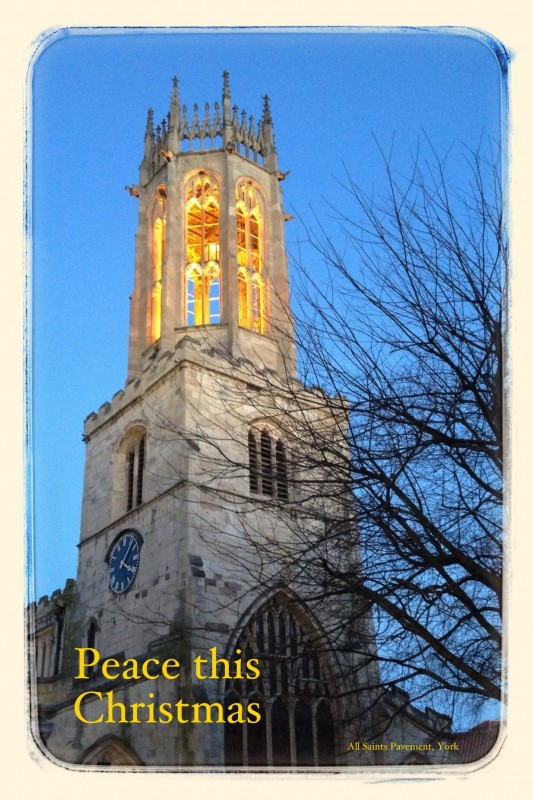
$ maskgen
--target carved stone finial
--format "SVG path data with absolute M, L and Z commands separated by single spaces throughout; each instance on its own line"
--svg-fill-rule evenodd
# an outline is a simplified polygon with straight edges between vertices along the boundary
M 176 76 L 174 76 L 173 81 L 173 87 L 171 97 L 170 109 L 169 116 L 171 119 L 179 116 L 179 99 L 178 80 Z
M 230 141 L 231 135 L 231 125 L 232 127 L 231 114 L 230 87 L 229 82 L 229 72 L 224 70 L 223 77 L 222 113 L 223 121 L 223 140 L 225 145 Z
M 176 76 L 173 76 L 173 86 L 170 104 L 170 109 L 168 115 L 168 127 L 169 135 L 168 142 L 169 148 L 175 152 L 180 151 L 180 137 L 179 133 L 180 125 L 180 106 L 178 86 L 178 80 Z
M 231 95 L 230 90 L 229 77 L 229 73 L 226 69 L 223 73 L 223 98 L 227 98 L 229 99 Z
M 154 138 L 153 109 L 149 107 L 148 112 L 145 136 L 144 156 L 143 163 L 145 170 L 150 168 L 148 166 L 153 156 Z M 145 178 L 140 178 L 143 183 L 147 176 L 145 174 Z
M 154 128 L 153 124 L 154 112 L 152 108 L 149 108 L 148 111 L 146 131 L 146 136 L 152 138 L 153 138 L 154 134 Z
M 269 98 L 266 94 L 263 99 L 264 103 L 263 108 L 263 117 L 261 127 L 261 136 L 263 140 L 263 146 L 264 166 L 272 172 L 276 173 L 278 170 L 277 157 L 274 139 L 272 118 Z
M 173 78 L 173 87 L 171 97 L 170 110 L 170 114 L 179 114 L 179 96 L 178 79 L 175 75 Z
M 264 94 L 263 101 L 264 101 L 263 108 L 263 118 L 264 122 L 272 123 L 272 119 L 271 112 L 269 96 Z

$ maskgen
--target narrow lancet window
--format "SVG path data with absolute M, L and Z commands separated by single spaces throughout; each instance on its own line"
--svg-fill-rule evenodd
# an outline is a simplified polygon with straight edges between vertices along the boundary
M 166 232 L 166 187 L 160 187 L 154 199 L 152 211 L 152 245 L 151 249 L 152 269 L 152 278 L 149 319 L 149 343 L 157 341 L 161 335 L 162 299 L 162 282 L 163 266 L 165 258 Z
M 268 495 L 273 495 L 273 481 L 272 458 L 272 441 L 268 432 L 263 430 L 261 434 L 261 467 L 262 493 Z
M 143 500 L 143 488 L 144 468 L 145 446 L 145 438 L 144 436 L 139 440 L 137 454 L 137 475 L 136 498 L 136 505 L 141 505 Z
M 238 184 L 236 188 L 236 231 L 238 282 L 239 325 L 260 333 L 265 333 L 265 309 L 264 282 L 261 274 L 263 262 L 263 221 L 261 200 L 255 188 L 250 182 Z
M 126 480 L 127 484 L 127 497 L 126 510 L 128 511 L 132 509 L 133 505 L 134 476 L 135 464 L 135 451 L 133 447 L 128 453 L 126 459 L 126 464 L 127 476 Z
M 187 258 L 186 281 L 187 309 L 186 307 L 187 325 L 218 324 L 221 318 L 220 273 L 220 238 L 219 187 L 217 182 L 208 174 L 200 172 L 191 179 L 187 187 L 186 219 L 187 223 L 186 237 Z
M 143 503 L 143 489 L 145 465 L 145 455 L 146 439 L 143 434 L 132 441 L 126 454 L 126 511 L 130 511 Z
M 87 630 L 87 648 L 95 648 L 97 641 L 98 626 L 94 619 L 92 619 Z M 89 676 L 94 675 L 95 671 L 94 666 L 89 666 L 88 671 Z
M 248 435 L 249 466 L 249 486 L 251 492 L 256 493 L 259 491 L 258 471 L 258 461 L 257 444 L 254 433 L 251 430 Z
M 249 489 L 251 493 L 266 495 L 273 497 L 282 502 L 287 502 L 289 498 L 289 484 L 286 449 L 283 441 L 275 437 L 268 429 L 258 430 L 252 428 L 248 433 Z
M 285 444 L 281 441 L 276 442 L 276 471 L 277 493 L 279 499 L 283 501 L 288 501 L 288 495 L 287 464 L 285 450 Z
M 247 270 L 243 267 L 239 267 L 238 274 L 238 297 L 239 319 L 239 325 L 243 327 L 250 328 L 249 295 L 250 294 L 249 287 L 250 278 Z

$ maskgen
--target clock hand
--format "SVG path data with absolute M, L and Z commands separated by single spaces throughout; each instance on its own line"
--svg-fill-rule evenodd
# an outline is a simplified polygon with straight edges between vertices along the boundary
M 124 566 L 128 567 L 125 563 L 130 551 L 132 548 L 134 543 L 133 540 L 130 543 L 128 548 L 124 557 L 120 563 L 120 567 L 118 568 L 123 568 Z

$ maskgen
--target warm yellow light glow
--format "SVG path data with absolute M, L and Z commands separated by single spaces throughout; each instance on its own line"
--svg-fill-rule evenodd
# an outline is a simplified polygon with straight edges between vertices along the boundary
M 199 265 L 190 264 L 186 274 L 187 286 L 187 325 L 217 324 L 220 320 L 220 266 L 215 263 L 211 263 L 202 269 Z
M 154 287 L 152 293 L 152 341 L 155 341 L 160 338 L 161 334 L 161 285 L 159 281 Z
M 163 218 L 159 218 L 155 221 L 154 228 L 154 265 L 153 269 L 154 273 L 154 278 L 157 280 L 161 280 L 162 272 L 162 267 L 164 256 L 164 247 L 165 243 L 164 239 L 165 225 L 165 221 Z
M 187 192 L 186 214 L 187 226 L 186 233 L 187 269 L 186 273 L 187 313 L 187 325 L 215 324 L 220 321 L 220 234 L 219 189 L 217 182 L 210 176 L 204 173 L 200 173 L 189 181 Z
M 250 327 L 249 300 L 249 277 L 245 269 L 240 268 L 238 274 L 238 299 L 239 321 L 239 325 L 243 327 Z
M 249 328 L 261 333 L 265 333 L 265 302 L 264 283 L 261 277 L 263 258 L 263 221 L 260 197 L 251 183 L 238 183 L 236 189 L 236 232 L 238 280 L 239 324 L 243 327 Z
M 149 342 L 158 341 L 161 335 L 162 309 L 162 282 L 163 266 L 165 258 L 166 234 L 166 191 L 161 186 L 154 202 L 153 214 L 152 243 L 152 286 L 149 313 Z
M 264 283 L 262 278 L 259 274 L 255 274 L 252 278 L 252 326 L 255 331 L 259 333 L 265 333 L 265 312 Z
M 218 243 L 208 243 L 205 248 L 205 260 L 209 262 L 213 261 L 218 262 L 220 255 L 220 247 Z

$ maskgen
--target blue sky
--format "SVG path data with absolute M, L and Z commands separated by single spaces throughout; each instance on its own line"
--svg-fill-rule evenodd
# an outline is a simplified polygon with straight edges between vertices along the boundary
M 439 154 L 451 149 L 451 170 L 461 176 L 463 144 L 475 148 L 483 137 L 500 138 L 503 118 L 501 69 L 493 49 L 472 33 L 443 31 L 275 30 L 129 32 L 81 29 L 55 39 L 34 62 L 31 93 L 32 233 L 32 342 L 34 525 L 36 597 L 63 586 L 67 577 L 75 577 L 83 480 L 84 446 L 81 439 L 83 419 L 125 385 L 130 295 L 132 290 L 137 203 L 123 188 L 137 182 L 148 106 L 154 108 L 156 122 L 167 114 L 173 74 L 179 76 L 181 101 L 188 106 L 220 100 L 223 70 L 230 71 L 232 102 L 260 119 L 264 93 L 270 96 L 280 168 L 291 173 L 283 185 L 285 208 L 296 217 L 286 228 L 288 253 L 298 253 L 314 213 L 330 226 L 328 205 L 339 197 L 337 178 L 342 178 L 345 168 L 360 185 L 369 188 L 379 179 L 380 160 L 375 141 L 388 151 L 394 137 L 394 162 L 400 168 L 407 163 L 420 137 L 426 135 Z M 320 274 L 321 264 L 303 247 L 305 262 Z

